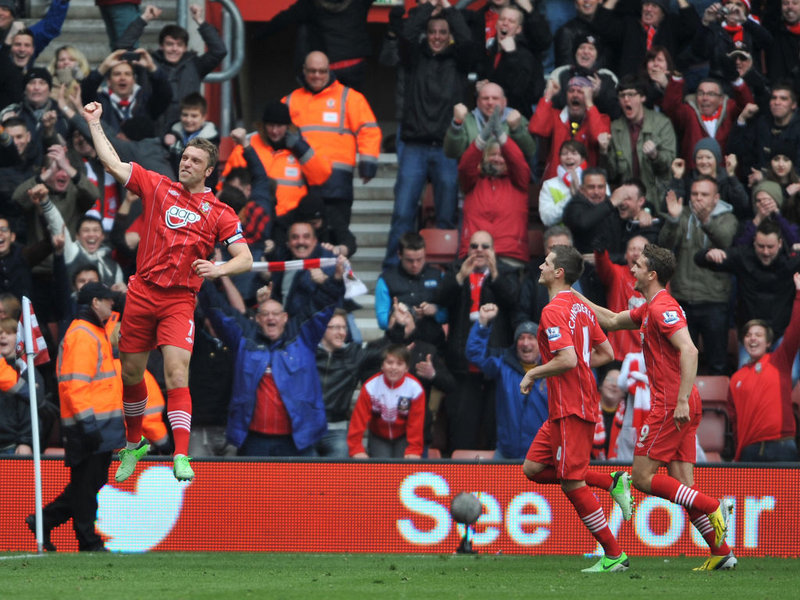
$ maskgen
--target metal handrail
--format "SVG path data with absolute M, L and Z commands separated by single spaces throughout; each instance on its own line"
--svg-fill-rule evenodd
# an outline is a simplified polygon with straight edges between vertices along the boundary
M 238 74 L 244 61 L 245 45 L 245 28 L 244 21 L 238 8 L 232 0 L 209 0 L 221 4 L 223 9 L 223 25 L 222 38 L 229 52 L 223 64 L 226 68 L 220 71 L 208 74 L 203 81 L 207 83 L 217 83 L 231 79 Z M 189 12 L 188 8 L 189 0 L 177 0 L 177 24 L 185 29 L 188 25 Z M 226 28 L 226 22 L 229 18 L 230 22 Z
M 240 71 L 244 61 L 245 47 L 245 25 L 238 8 L 232 0 L 209 0 L 221 4 L 223 9 L 222 38 L 229 53 L 223 61 L 221 71 L 209 73 L 203 80 L 204 83 L 220 83 L 221 107 L 219 130 L 222 135 L 228 135 L 231 129 L 232 85 L 231 81 Z M 188 0 L 177 0 L 177 23 L 186 30 L 188 23 Z

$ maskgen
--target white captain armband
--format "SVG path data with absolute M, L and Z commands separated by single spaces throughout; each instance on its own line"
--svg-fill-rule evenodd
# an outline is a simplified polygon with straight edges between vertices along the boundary
M 227 248 L 230 244 L 234 243 L 244 238 L 243 230 L 240 222 L 237 226 L 236 231 L 234 235 L 222 241 Z

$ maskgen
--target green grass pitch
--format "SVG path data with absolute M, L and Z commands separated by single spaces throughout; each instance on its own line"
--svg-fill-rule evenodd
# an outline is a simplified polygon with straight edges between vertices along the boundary
M 583 575 L 579 569 L 590 566 L 597 559 L 580 556 L 548 556 L 347 554 L 190 553 L 153 553 L 137 555 L 93 554 L 0 555 L 0 597 L 27 600 L 174 600 L 212 600 L 262 598 L 273 600 L 360 600 L 423 599 L 446 600 L 545 599 L 567 598 L 571 600 L 699 598 L 713 600 L 800 598 L 800 566 L 796 560 L 771 558 L 743 558 L 736 570 L 723 572 L 691 572 L 703 560 L 696 558 L 631 557 L 631 569 L 624 573 Z

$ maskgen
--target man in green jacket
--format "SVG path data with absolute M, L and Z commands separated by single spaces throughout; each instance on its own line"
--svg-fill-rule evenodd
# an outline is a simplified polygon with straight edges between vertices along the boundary
M 713 375 L 726 375 L 726 363 L 729 320 L 728 307 L 731 285 L 730 274 L 716 272 L 697 266 L 693 257 L 699 250 L 728 249 L 739 225 L 730 205 L 720 199 L 716 180 L 707 176 L 700 176 L 692 184 L 688 205 L 671 190 L 666 195 L 667 216 L 659 235 L 659 245 L 672 249 L 677 258 L 677 269 L 671 281 L 671 293 L 684 309 L 690 333 L 696 344 L 699 336 L 703 338 L 703 351 L 708 371 Z
M 444 138 L 444 152 L 447 157 L 459 160 L 461 156 L 478 135 L 498 105 L 501 109 L 501 121 L 510 138 L 516 142 L 529 163 L 536 150 L 536 142 L 528 130 L 528 120 L 515 109 L 509 109 L 503 88 L 497 84 L 486 82 L 480 88 L 476 101 L 476 108 L 470 112 L 464 104 L 459 103 L 454 106 L 453 118 Z
M 643 81 L 634 76 L 625 76 L 618 85 L 617 92 L 623 115 L 611 123 L 611 133 L 598 135 L 599 165 L 608 171 L 609 182 L 614 188 L 623 181 L 632 177 L 640 179 L 645 184 L 647 200 L 654 206 L 660 207 L 670 178 L 671 163 L 676 157 L 676 136 L 672 123 L 667 117 L 644 106 L 646 92 Z

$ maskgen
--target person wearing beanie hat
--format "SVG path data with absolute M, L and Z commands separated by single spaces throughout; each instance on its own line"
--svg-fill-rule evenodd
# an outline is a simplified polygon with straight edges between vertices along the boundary
M 694 179 L 700 176 L 712 177 L 717 181 L 720 198 L 731 206 L 737 219 L 741 221 L 751 218 L 752 214 L 748 192 L 736 176 L 737 159 L 735 154 L 723 156 L 719 143 L 713 138 L 706 137 L 699 140 L 694 147 L 692 158 L 696 168 L 690 171 L 686 169 L 686 160 L 677 157 L 673 162 L 671 167 L 673 179 L 670 183 L 670 188 L 674 190 L 679 197 L 686 197 L 686 191 Z
M 595 27 L 595 15 L 598 9 L 603 3 L 599 0 L 584 0 L 574 3 L 575 16 L 555 30 L 553 45 L 554 49 L 555 66 L 559 67 L 573 62 L 578 45 L 575 40 L 589 36 L 597 38 L 601 32 Z M 598 46 L 597 50 L 598 54 L 597 61 L 599 65 L 609 66 L 611 62 L 606 48 Z
M 319 186 L 326 182 L 333 171 L 330 160 L 310 147 L 301 133 L 293 126 L 287 105 L 278 99 L 272 99 L 265 104 L 255 133 L 248 134 L 244 128 L 235 128 L 230 135 L 237 144 L 225 165 L 222 175 L 223 180 L 236 167 L 246 167 L 255 175 L 253 204 L 248 205 L 248 221 L 269 223 L 258 236 L 265 240 L 270 236 L 280 248 L 286 240 L 288 229 L 294 219 L 293 215 L 302 199 L 308 195 L 309 186 Z M 274 181 L 275 190 L 266 195 L 260 192 L 262 181 Z M 267 222 L 262 217 L 273 213 Z M 356 250 L 354 246 L 349 248 L 348 252 Z
M 275 99 L 270 101 L 266 104 L 262 113 L 261 123 L 265 124 L 284 125 L 288 126 L 292 124 L 289 112 L 287 105 L 279 100 Z
M 620 109 L 616 93 L 617 77 L 613 72 L 605 68 L 605 60 L 599 36 L 592 32 L 583 32 L 575 35 L 568 62 L 555 69 L 549 77 L 560 84 L 561 90 L 554 96 L 553 105 L 558 108 L 562 108 L 567 102 L 566 94 L 574 79 L 587 79 L 579 85 L 592 87 L 593 102 L 597 107 L 599 111 L 613 119 L 619 116 Z
M 764 219 L 774 215 L 780 214 L 780 210 L 784 200 L 783 192 L 780 185 L 776 182 L 767 180 L 762 180 L 754 185 L 751 192 L 754 214 L 755 212 L 754 222 L 757 226 Z
M 525 371 L 540 363 L 540 355 L 537 340 L 538 325 L 530 320 L 519 323 L 514 334 L 514 343 L 500 354 L 489 352 L 489 341 L 494 319 L 499 310 L 496 304 L 481 305 L 478 320 L 473 324 L 467 340 L 466 351 L 467 359 L 479 368 L 486 378 L 495 381 L 495 407 L 497 427 L 497 443 L 494 459 L 499 460 L 522 459 L 536 434 L 547 419 L 547 387 L 544 380 L 540 380 L 526 396 L 519 390 L 519 382 Z

